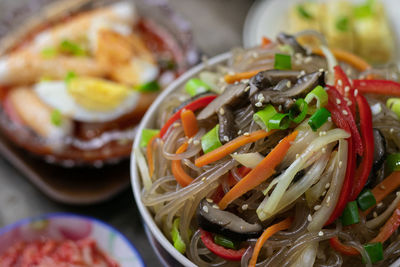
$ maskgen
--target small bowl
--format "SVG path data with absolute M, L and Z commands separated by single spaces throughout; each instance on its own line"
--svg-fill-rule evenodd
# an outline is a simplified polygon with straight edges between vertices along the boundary
M 24 219 L 0 229 L 0 255 L 6 251 L 11 246 L 18 242 L 25 241 L 29 242 L 46 238 L 60 240 L 70 239 L 71 240 L 79 240 L 85 238 L 90 238 L 96 241 L 99 248 L 108 255 L 120 263 L 120 267 L 145 267 L 143 260 L 135 248 L 126 237 L 113 227 L 97 219 L 84 216 L 65 213 L 54 213 L 37 217 Z
M 162 262 L 169 266 L 191 266 L 195 267 L 196 265 L 183 255 L 177 251 L 171 243 L 165 236 L 154 221 L 153 216 L 141 200 L 142 185 L 140 175 L 138 170 L 134 153 L 132 152 L 131 157 L 131 180 L 134 196 L 139 210 L 146 227 L 146 233 L 154 249 L 160 257 Z M 187 80 L 195 76 L 207 67 L 217 65 L 228 61 L 232 54 L 228 52 L 212 58 L 207 61 L 207 65 L 203 64 L 198 65 L 185 73 L 172 83 L 160 94 L 147 111 L 142 120 L 138 128 L 137 136 L 133 145 L 133 152 L 136 148 L 140 148 L 141 132 L 146 128 L 154 128 L 157 117 L 157 109 L 167 96 L 183 87 Z

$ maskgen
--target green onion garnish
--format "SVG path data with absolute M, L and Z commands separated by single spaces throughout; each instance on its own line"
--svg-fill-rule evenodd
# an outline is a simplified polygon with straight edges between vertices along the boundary
M 60 51 L 65 53 L 69 53 L 75 56 L 84 56 L 87 54 L 85 50 L 78 44 L 69 40 L 65 40 L 60 43 Z
M 291 63 L 291 56 L 289 55 L 276 53 L 275 56 L 275 60 L 274 67 L 275 69 L 284 70 L 289 70 L 292 68 Z
M 338 30 L 342 32 L 346 32 L 349 31 L 349 18 L 347 17 L 339 17 L 338 19 L 337 17 L 336 23 L 335 25 Z
M 305 98 L 305 100 L 309 106 L 309 111 L 315 111 L 315 108 L 313 107 L 312 106 L 314 101 L 316 102 L 315 107 L 316 105 L 316 110 L 317 109 L 324 107 L 328 102 L 328 95 L 324 88 L 321 86 L 316 86 L 310 93 L 309 92 Z
M 233 249 L 237 249 L 238 245 L 233 241 L 223 236 L 219 235 L 215 235 L 214 238 L 214 243 L 218 245 L 223 246 L 223 247 Z
M 386 160 L 386 165 L 385 163 L 386 170 L 389 174 L 390 173 L 394 171 L 400 171 L 400 153 L 389 154 Z
M 392 110 L 398 117 L 399 119 L 400 117 L 400 98 L 391 98 L 389 99 L 388 99 L 386 104 L 388 108 Z
M 368 254 L 370 259 L 372 263 L 375 263 L 379 261 L 383 260 L 384 256 L 383 255 L 383 247 L 381 242 L 378 242 L 374 243 L 370 243 L 366 244 L 363 246 Z M 364 258 L 363 260 L 364 264 L 366 262 Z
M 222 145 L 219 139 L 219 125 L 217 124 L 216 126 L 204 135 L 203 136 L 201 139 L 201 143 L 202 149 L 204 153 L 205 154 L 212 151 L 217 148 L 221 146 L 223 146 Z
M 299 4 L 298 6 L 297 4 L 297 10 L 300 15 L 301 16 L 306 19 L 310 19 L 309 20 L 313 19 L 313 16 L 305 9 L 304 5 Z
M 357 201 L 358 205 L 360 208 L 360 209 L 364 211 L 373 206 L 376 204 L 376 200 L 374 196 L 371 191 L 372 190 L 365 190 L 358 196 Z
M 253 115 L 253 119 L 262 129 L 267 130 L 268 130 L 268 123 L 269 121 L 277 112 L 274 107 L 270 104 L 268 104 L 264 109 L 257 112 Z
M 146 147 L 153 136 L 154 136 L 160 132 L 160 130 L 152 129 L 143 129 L 141 137 L 140 146 L 142 147 Z
M 173 225 L 171 231 L 171 235 L 174 246 L 180 253 L 184 254 L 186 250 L 186 246 L 182 239 L 178 229 L 180 220 L 181 219 L 177 218 L 173 221 Z
M 66 83 L 68 83 L 73 79 L 77 77 L 76 73 L 72 71 L 68 71 L 64 79 Z
M 210 90 L 210 87 L 206 83 L 201 80 L 197 78 L 192 78 L 185 84 L 185 88 L 186 92 L 191 96 L 194 96 L 198 94 L 206 92 Z
M 156 80 L 152 81 L 151 81 L 138 86 L 136 89 L 141 92 L 155 92 L 160 90 L 160 86 Z
M 373 5 L 375 1 L 376 0 L 367 0 L 365 4 L 357 6 L 354 7 L 354 12 L 353 10 L 354 16 L 356 19 L 365 18 L 373 16 L 374 12 L 373 11 Z
M 350 201 L 352 202 L 348 202 L 342 214 L 341 219 L 343 226 L 346 226 L 359 223 L 359 216 L 357 202 L 355 201 Z
M 50 59 L 56 57 L 58 53 L 58 51 L 54 48 L 48 47 L 50 48 L 44 48 L 41 52 L 42 57 L 45 59 Z
M 322 125 L 326 123 L 331 114 L 326 108 L 320 108 L 311 116 L 308 122 L 308 123 L 313 131 L 317 131 Z
M 308 110 L 308 105 L 306 101 L 304 99 L 300 98 L 298 99 L 297 99 L 294 106 L 290 109 L 289 113 L 289 117 L 293 122 L 298 123 L 302 122 L 305 118 L 307 114 Z
M 54 109 L 51 114 L 51 123 L 56 126 L 58 127 L 61 126 L 62 122 L 62 116 L 61 112 L 57 109 Z
M 282 130 L 287 129 L 290 125 L 290 123 L 289 114 L 276 113 L 269 121 L 268 124 L 268 129 L 278 129 Z

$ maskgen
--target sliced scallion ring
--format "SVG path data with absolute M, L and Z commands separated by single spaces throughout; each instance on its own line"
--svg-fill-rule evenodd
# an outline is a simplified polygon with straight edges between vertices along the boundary
M 269 130 L 274 129 L 278 129 L 283 130 L 287 129 L 290 125 L 290 123 L 289 114 L 276 113 L 269 121 L 268 124 L 268 128 Z
M 204 154 L 208 153 L 221 146 L 223 146 L 222 145 L 219 139 L 219 124 L 216 125 L 216 126 L 204 135 L 202 136 L 201 140 L 201 144 Z
M 268 123 L 269 121 L 277 112 L 274 107 L 270 104 L 268 104 L 264 109 L 257 112 L 253 115 L 253 119 L 262 129 L 267 130 L 268 130 Z
M 297 99 L 294 106 L 290 109 L 289 113 L 289 117 L 293 122 L 298 123 L 302 122 L 305 118 L 307 114 L 308 110 L 308 105 L 306 101 L 304 99 L 300 98 L 298 99 Z
M 391 98 L 389 99 L 388 99 L 386 104 L 389 109 L 391 109 L 400 119 L 400 98 Z
M 323 107 L 327 105 L 328 101 L 328 95 L 324 88 L 321 86 L 316 86 L 310 93 L 309 92 L 305 98 L 305 103 L 306 101 L 309 107 L 309 112 L 315 111 L 315 109 L 318 109 Z M 313 103 L 314 101 L 316 102 L 315 106 L 317 107 L 315 108 L 313 107 Z
M 311 116 L 308 122 L 308 123 L 313 131 L 317 131 L 322 125 L 326 123 L 331 114 L 326 108 L 320 108 Z

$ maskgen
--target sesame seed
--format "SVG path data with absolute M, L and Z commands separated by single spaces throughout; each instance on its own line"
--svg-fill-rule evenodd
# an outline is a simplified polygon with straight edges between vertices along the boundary
M 248 208 L 248 204 L 244 204 L 243 206 L 242 204 L 242 210 L 247 210 Z
M 176 122 L 173 124 L 174 129 L 175 128 L 176 128 L 180 126 L 180 123 Z
M 316 211 L 320 209 L 321 207 L 321 205 L 317 205 L 315 206 L 314 207 L 315 212 Z
M 229 142 L 229 137 L 225 135 L 224 138 L 223 136 L 224 141 Z
M 213 203 L 213 200 L 209 198 L 206 198 L 206 201 L 210 203 Z
M 235 81 L 234 84 L 234 85 L 238 85 L 239 83 L 239 81 Z
M 312 57 L 306 57 L 304 61 L 306 63 L 310 63 L 312 61 Z
M 329 197 L 328 195 L 326 202 L 327 203 L 329 203 L 331 199 L 330 195 Z
M 336 102 L 339 106 L 341 104 L 341 100 L 337 98 L 336 101 Z
M 262 103 L 261 102 L 257 102 L 256 104 L 255 102 L 255 106 L 258 107 L 262 107 Z
M 320 131 L 319 134 L 319 136 L 324 136 L 328 133 L 325 131 Z
M 324 72 L 324 70 L 325 69 L 321 68 L 320 67 L 319 72 Z
M 223 115 L 225 114 L 225 110 L 222 108 L 220 108 L 219 112 L 222 116 Z
M 212 207 L 216 209 L 220 209 L 218 205 L 214 204 Z
M 198 140 L 194 140 L 193 143 L 195 145 L 199 145 L 200 143 L 200 141 Z
M 226 90 L 227 86 L 225 85 L 221 87 L 221 92 L 224 92 Z
M 208 213 L 208 207 L 207 206 L 203 206 L 202 208 L 204 212 Z
M 376 211 L 373 212 L 373 216 L 375 219 L 378 215 Z
M 319 236 L 323 236 L 324 235 L 323 231 L 319 231 L 318 234 Z
M 396 192 L 396 196 L 399 196 L 400 194 L 400 192 Z
M 244 91 L 247 92 L 250 90 L 250 86 L 247 86 Z
M 358 89 L 355 89 L 354 92 L 354 96 L 357 96 L 358 94 Z
M 346 93 L 350 91 L 350 87 L 349 86 L 345 86 L 344 90 Z
M 246 132 L 242 135 L 247 136 L 251 135 L 247 132 Z
M 338 166 L 340 169 L 342 167 L 343 163 L 342 161 L 339 161 Z
M 282 111 L 282 105 L 279 105 L 278 108 L 279 111 Z
M 332 122 L 332 118 L 330 117 L 328 117 L 328 121 L 331 122 Z
M 380 202 L 377 204 L 377 207 L 381 207 L 383 204 L 384 203 Z
M 324 191 L 322 194 L 322 196 L 325 196 L 327 192 L 328 191 Z
M 301 76 L 304 76 L 306 73 L 303 69 L 300 73 Z
M 343 115 L 348 115 L 348 112 L 346 110 L 342 110 Z
M 289 80 L 286 84 L 287 87 L 290 87 L 291 86 L 291 82 Z
M 261 93 L 257 95 L 257 99 L 260 101 L 262 101 L 263 97 L 264 99 L 263 93 L 262 95 Z
M 249 82 L 249 79 L 243 79 L 242 78 L 241 83 L 245 84 Z
M 296 157 L 297 160 L 300 156 L 299 154 L 296 154 L 295 158 Z
M 307 218 L 307 219 L 310 223 L 312 221 L 312 217 L 310 213 Z
M 380 188 L 381 190 L 385 190 L 387 188 L 383 185 L 381 185 Z
M 341 79 L 338 80 L 338 85 L 341 86 L 343 85 L 343 83 Z
M 326 147 L 322 148 L 322 153 L 326 153 L 326 148 L 324 148 Z
M 390 133 L 393 134 L 394 132 L 394 128 L 390 128 Z
M 351 101 L 347 101 L 347 106 L 351 106 L 352 104 L 352 102 Z
M 237 133 L 239 136 L 242 132 L 242 130 L 239 130 Z
M 328 183 L 330 182 L 326 183 L 325 188 L 326 189 L 328 189 L 330 187 L 330 183 Z
M 191 144 L 193 142 L 193 138 L 189 138 L 188 143 L 189 144 Z
M 200 180 L 203 181 L 207 180 L 206 179 L 206 177 L 204 177 Z

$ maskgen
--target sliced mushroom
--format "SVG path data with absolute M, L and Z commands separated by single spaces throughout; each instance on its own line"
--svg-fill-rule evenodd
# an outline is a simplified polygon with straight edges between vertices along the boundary
M 373 165 L 372 170 L 368 178 L 366 185 L 368 187 L 376 184 L 377 183 L 376 178 L 379 176 L 378 173 L 382 167 L 385 161 L 386 157 L 386 141 L 384 136 L 379 129 L 374 128 L 373 130 L 374 142 L 374 154 Z
M 219 126 L 219 138 L 221 143 L 224 144 L 234 139 L 237 135 L 237 131 L 235 123 L 235 118 L 233 113 L 231 109 L 228 105 L 223 105 L 217 113 L 218 114 Z
M 301 75 L 301 71 L 285 70 L 265 70 L 267 71 L 262 71 L 250 79 L 250 86 L 254 86 L 259 90 L 260 90 L 271 87 L 276 85 L 283 80 L 286 80 L 292 82 L 290 83 L 295 83 L 300 75 Z
M 239 103 L 243 104 L 247 102 L 248 97 L 249 85 L 247 84 L 240 83 L 238 84 L 234 84 L 227 87 L 221 95 L 220 95 L 205 108 L 201 111 L 197 117 L 198 120 L 203 120 L 208 119 L 218 112 L 222 106 L 227 105 L 234 106 Z
M 260 236 L 262 232 L 262 226 L 256 223 L 252 225 L 231 212 L 220 210 L 218 206 L 208 199 L 203 199 L 200 203 L 197 214 L 197 218 L 199 226 L 205 230 L 214 233 L 220 234 L 234 240 L 246 240 L 252 238 L 256 238 Z
M 279 43 L 288 45 L 293 49 L 295 53 L 299 53 L 303 55 L 307 55 L 307 53 L 306 49 L 298 43 L 295 37 L 295 36 L 284 33 L 279 33 L 277 37 L 277 39 Z

